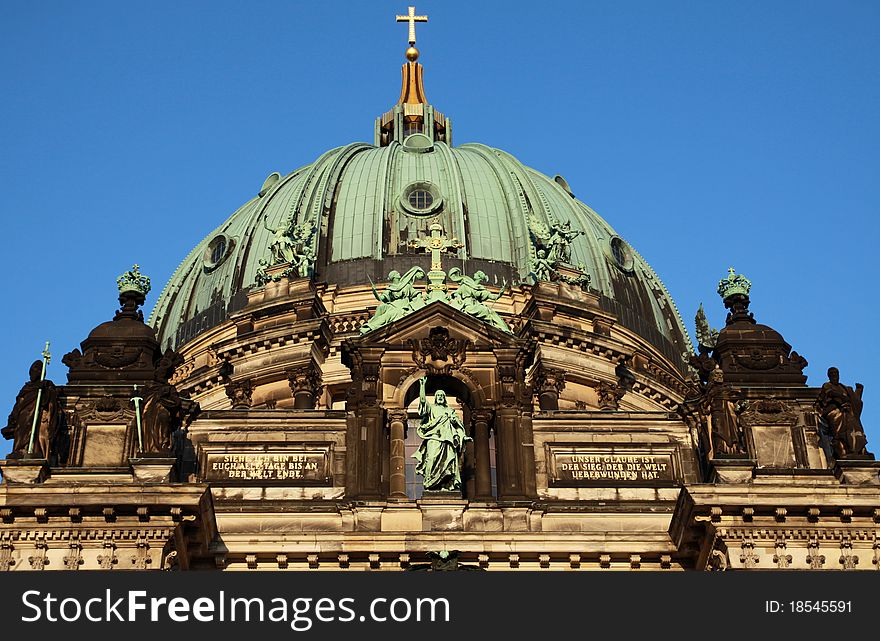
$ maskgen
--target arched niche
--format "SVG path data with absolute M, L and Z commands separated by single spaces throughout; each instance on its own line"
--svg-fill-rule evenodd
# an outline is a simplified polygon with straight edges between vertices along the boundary
M 407 408 L 418 393 L 418 380 L 427 374 L 429 395 L 439 387 L 462 400 L 470 415 L 464 423 L 473 428 L 475 444 L 477 468 L 486 471 L 485 455 L 490 432 L 496 436 L 498 501 L 523 501 L 535 498 L 534 444 L 531 428 L 532 403 L 531 388 L 525 383 L 525 373 L 534 360 L 535 341 L 498 330 L 441 302 L 433 302 L 403 318 L 357 337 L 344 339 L 341 350 L 342 361 L 352 372 L 352 384 L 345 404 L 348 413 L 347 450 L 347 496 L 363 500 L 406 500 L 404 443 L 408 419 Z M 492 500 L 491 490 L 484 485 L 477 494 L 483 499 Z M 478 465 L 482 452 L 484 465 Z

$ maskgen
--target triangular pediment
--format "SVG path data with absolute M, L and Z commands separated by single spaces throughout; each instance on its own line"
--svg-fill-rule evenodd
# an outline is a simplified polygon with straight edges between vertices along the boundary
M 352 340 L 361 346 L 378 346 L 407 344 L 409 340 L 427 337 L 431 328 L 440 326 L 448 330 L 450 337 L 469 340 L 478 346 L 518 346 L 522 340 L 516 337 L 452 307 L 440 301 L 434 301 L 422 308 L 388 325 L 365 334 Z

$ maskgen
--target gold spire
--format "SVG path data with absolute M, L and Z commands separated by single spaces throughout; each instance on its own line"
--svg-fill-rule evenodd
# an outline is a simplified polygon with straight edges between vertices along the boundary
M 416 42 L 415 22 L 428 22 L 428 15 L 415 15 L 415 6 L 408 6 L 408 15 L 396 15 L 396 22 L 409 22 L 409 30 L 408 41 L 410 46 L 406 52 L 406 57 L 410 62 L 414 62 L 418 59 L 419 53 L 418 49 L 414 46 Z
M 375 133 L 375 145 L 385 146 L 395 142 L 401 143 L 414 134 L 421 134 L 427 137 L 433 142 L 441 142 L 451 145 L 451 123 L 443 114 L 432 107 L 426 98 L 423 80 L 423 66 L 418 62 L 419 52 L 415 47 L 416 39 L 415 22 L 428 22 L 428 15 L 417 15 L 415 6 L 409 6 L 407 15 L 396 15 L 396 22 L 408 22 L 409 32 L 408 39 L 410 46 L 406 51 L 406 61 L 402 66 L 402 80 L 400 96 L 395 106 L 377 119 Z

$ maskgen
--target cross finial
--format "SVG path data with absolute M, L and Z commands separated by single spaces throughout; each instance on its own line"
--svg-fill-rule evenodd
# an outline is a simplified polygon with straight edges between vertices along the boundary
M 417 249 L 422 248 L 431 253 L 432 260 L 431 271 L 442 271 L 441 254 L 451 250 L 456 250 L 464 246 L 455 238 L 449 238 L 443 234 L 442 225 L 435 223 L 429 227 L 430 237 L 422 239 L 414 239 L 410 241 L 410 247 Z
M 409 35 L 408 39 L 410 46 L 414 46 L 416 39 L 415 22 L 428 22 L 428 15 L 415 15 L 415 6 L 408 6 L 408 15 L 396 15 L 396 22 L 409 22 Z
M 428 274 L 427 298 L 428 302 L 435 300 L 445 300 L 447 288 L 445 283 L 446 273 L 442 267 L 441 254 L 461 249 L 464 245 L 455 238 L 450 238 L 444 235 L 442 226 L 438 223 L 434 223 L 429 227 L 430 237 L 410 240 L 409 246 L 414 249 L 423 249 L 431 254 L 431 269 Z

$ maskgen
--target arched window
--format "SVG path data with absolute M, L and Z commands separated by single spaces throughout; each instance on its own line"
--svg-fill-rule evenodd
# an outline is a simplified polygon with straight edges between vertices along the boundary
M 226 244 L 225 240 L 221 237 L 212 246 L 210 259 L 213 264 L 218 264 L 223 258 L 225 254 L 226 250 Z

